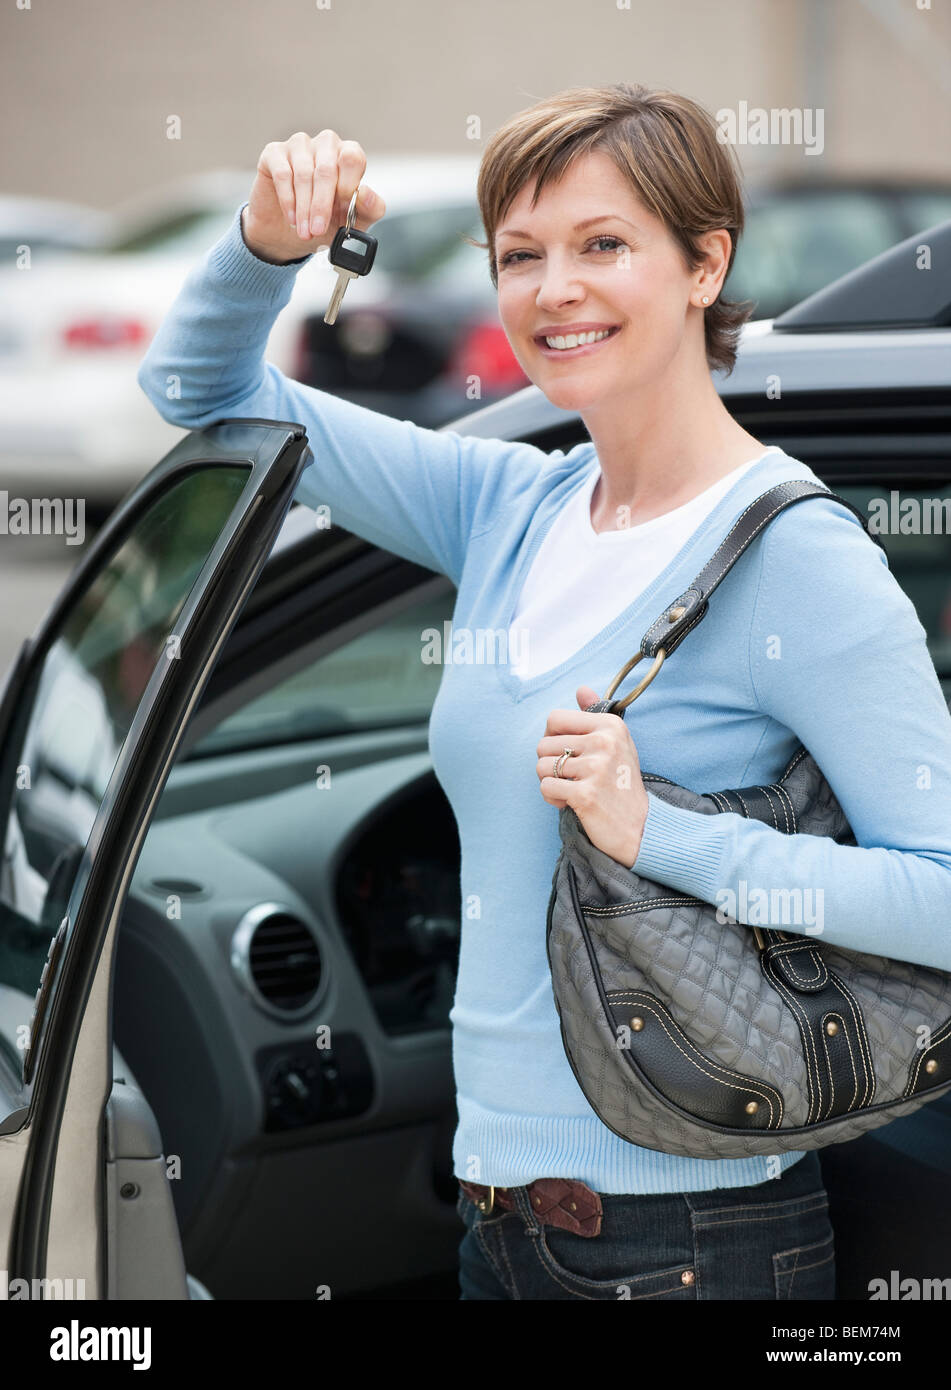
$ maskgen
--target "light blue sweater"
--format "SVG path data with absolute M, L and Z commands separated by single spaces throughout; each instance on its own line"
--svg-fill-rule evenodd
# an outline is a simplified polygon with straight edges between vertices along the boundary
M 951 970 L 951 722 L 917 614 L 859 521 L 837 503 L 810 499 L 783 511 L 743 556 L 712 597 L 709 612 L 626 714 L 642 767 L 702 792 L 767 782 L 778 776 L 801 740 L 823 769 L 853 826 L 857 847 L 809 835 L 788 835 L 730 812 L 708 816 L 672 807 L 652 796 L 636 870 L 661 883 L 720 906 L 720 890 L 733 889 L 740 907 L 756 889 L 803 890 L 803 901 L 822 902 L 822 940 Z M 461 842 L 462 942 L 452 1025 L 459 1118 L 453 1157 L 458 1177 L 499 1185 L 523 1184 L 543 1175 L 577 1178 L 605 1193 L 676 1192 L 759 1183 L 803 1156 L 695 1161 L 630 1145 L 591 1112 L 563 1052 L 546 955 L 544 923 L 558 849 L 557 812 L 540 794 L 535 749 L 552 708 L 576 709 L 575 688 L 586 683 L 602 694 L 659 613 L 696 575 L 742 509 L 764 490 L 785 479 L 817 479 L 808 465 L 778 451 L 767 455 L 736 482 L 656 580 L 569 660 L 522 683 L 500 659 L 446 663 L 429 727 L 433 765 L 457 818 Z M 550 454 L 530 445 L 437 432 L 384 416 L 288 379 L 262 357 L 273 321 L 290 296 L 298 265 L 270 266 L 249 252 L 240 233 L 240 208 L 228 232 L 193 269 L 146 355 L 137 379 L 164 419 L 194 429 L 229 415 L 293 420 L 304 424 L 315 456 L 299 487 L 301 501 L 328 504 L 334 523 L 451 578 L 459 590 L 452 624 L 455 649 L 482 629 L 506 633 L 522 581 L 557 510 L 598 464 L 590 442 Z

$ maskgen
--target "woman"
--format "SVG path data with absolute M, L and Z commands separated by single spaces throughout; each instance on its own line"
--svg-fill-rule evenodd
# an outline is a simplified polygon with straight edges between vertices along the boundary
M 822 890 L 827 940 L 951 969 L 951 844 L 951 748 L 951 723 L 916 613 L 855 516 L 825 499 L 784 510 L 730 572 L 689 644 L 632 706 L 629 720 L 585 711 L 636 648 L 647 625 L 692 580 L 745 506 L 778 481 L 816 478 L 806 464 L 762 443 L 730 418 L 710 374 L 731 367 L 746 310 L 721 298 L 744 218 L 736 161 L 703 108 L 676 94 L 623 85 L 569 90 L 514 117 L 494 136 L 483 156 L 478 191 L 501 321 L 523 370 L 557 406 L 580 413 L 591 440 L 566 452 L 419 428 L 290 381 L 262 357 L 274 318 L 290 297 L 297 265 L 331 239 L 359 185 L 355 224 L 365 230 L 385 214 L 383 200 L 360 181 L 367 163 L 361 146 L 328 130 L 265 146 L 248 203 L 186 284 L 144 360 L 138 380 L 167 420 L 194 429 L 226 415 L 300 420 L 315 451 L 297 494 L 355 533 L 451 577 L 457 587 L 453 644 L 429 724 L 433 763 L 460 825 L 463 928 L 457 989 L 451 1016 L 459 1117 L 453 1152 L 464 1224 L 460 1274 L 463 1299 L 834 1298 L 833 1236 L 816 1152 L 719 1161 L 687 1159 L 625 1143 L 588 1108 L 563 1051 L 545 951 L 545 914 L 558 850 L 557 807 L 572 804 L 593 843 L 624 866 L 712 903 L 737 884 Z M 640 766 L 700 790 L 770 782 L 802 741 L 830 779 L 859 841 L 849 848 L 816 836 L 789 836 L 733 814 L 705 816 L 670 806 L 645 793 Z M 916 793 L 915 768 L 930 765 L 930 793 Z M 489 653 L 471 638 L 488 632 L 500 639 Z

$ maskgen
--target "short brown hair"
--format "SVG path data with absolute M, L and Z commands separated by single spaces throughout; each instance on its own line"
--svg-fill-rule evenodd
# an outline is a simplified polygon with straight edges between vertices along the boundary
M 533 205 L 544 185 L 558 180 L 574 157 L 596 150 L 607 153 L 630 180 L 640 201 L 662 220 L 680 248 L 689 271 L 703 263 L 695 239 L 709 231 L 726 227 L 733 241 L 726 275 L 731 270 L 744 224 L 742 173 L 732 145 L 720 142 L 713 117 L 697 102 L 668 90 L 650 89 L 638 84 L 621 83 L 603 86 L 569 88 L 513 116 L 490 139 L 481 161 L 476 192 L 488 241 L 471 243 L 488 249 L 493 287 L 498 284 L 494 244 L 498 223 L 525 184 L 536 183 Z M 753 301 L 730 302 L 721 296 L 704 312 L 706 357 L 711 370 L 733 371 L 740 330 L 755 308 Z

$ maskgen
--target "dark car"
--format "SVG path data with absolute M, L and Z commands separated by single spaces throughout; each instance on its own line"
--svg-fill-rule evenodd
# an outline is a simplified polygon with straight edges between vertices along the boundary
M 418 633 L 452 619 L 451 582 L 335 527 L 323 528 L 293 496 L 310 450 L 297 422 L 227 419 L 185 437 L 111 516 L 8 676 L 0 704 L 0 809 L 4 849 L 0 895 L 0 1201 L 9 1279 L 83 1281 L 85 1298 L 457 1298 L 456 1253 L 461 1234 L 450 1151 L 455 1118 L 448 1018 L 460 937 L 459 846 L 452 813 L 429 762 L 428 720 L 441 669 L 419 661 Z M 774 321 L 749 327 L 733 375 L 718 384 L 731 413 L 751 432 L 810 464 L 831 487 L 864 510 L 875 497 L 951 500 L 951 221 L 900 245 Z M 951 1100 L 943 1098 L 907 1118 L 821 1153 L 837 1237 L 839 1298 L 867 1299 L 870 1279 L 940 1275 L 951 1239 Z M 887 534 L 888 564 L 915 604 L 946 692 L 951 684 L 951 540 L 947 533 Z M 582 423 L 531 387 L 455 423 L 457 431 L 566 449 L 586 439 Z M 929 243 L 934 273 L 917 273 L 914 248 Z

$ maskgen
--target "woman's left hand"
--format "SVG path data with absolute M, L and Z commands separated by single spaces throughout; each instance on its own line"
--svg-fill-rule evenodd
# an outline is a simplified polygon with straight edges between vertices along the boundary
M 576 693 L 579 710 L 555 709 L 549 714 L 545 734 L 537 746 L 537 773 L 543 798 L 553 806 L 571 805 L 593 845 L 629 869 L 638 855 L 648 808 L 647 792 L 642 781 L 637 751 L 625 721 L 617 715 L 608 713 L 586 713 L 584 708 L 600 698 L 591 687 L 580 686 Z M 554 763 L 567 746 L 575 750 L 575 755 L 562 761 L 562 777 L 554 776 Z

